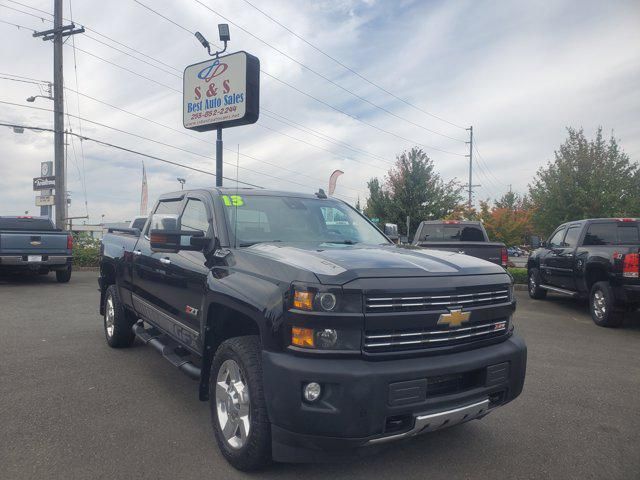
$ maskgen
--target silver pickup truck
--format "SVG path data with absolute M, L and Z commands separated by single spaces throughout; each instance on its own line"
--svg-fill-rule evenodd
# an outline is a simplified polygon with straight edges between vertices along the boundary
M 45 274 L 55 270 L 57 282 L 67 283 L 71 279 L 73 238 L 68 232 L 55 229 L 50 219 L 46 217 L 18 216 L 0 216 L 0 274 L 13 273 L 23 271 Z

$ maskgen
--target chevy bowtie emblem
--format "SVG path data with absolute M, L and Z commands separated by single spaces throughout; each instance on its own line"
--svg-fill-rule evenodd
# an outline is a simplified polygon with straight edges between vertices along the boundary
M 459 327 L 462 323 L 467 322 L 470 318 L 471 312 L 463 312 L 459 309 L 455 310 L 450 310 L 450 312 L 446 314 L 441 314 L 438 320 L 438 325 L 447 325 L 450 327 Z
M 32 241 L 29 243 L 33 246 L 37 246 L 41 245 L 41 242 L 39 241 Z

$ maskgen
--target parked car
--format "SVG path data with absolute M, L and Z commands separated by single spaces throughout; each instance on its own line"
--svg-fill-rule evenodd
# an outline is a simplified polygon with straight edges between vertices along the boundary
M 490 242 L 487 234 L 481 222 L 474 221 L 438 220 L 436 221 L 425 221 L 421 222 L 414 237 L 413 245 L 438 250 L 452 251 L 469 255 L 506 267 L 508 260 L 508 252 L 504 244 L 499 242 Z
M 509 247 L 507 248 L 508 256 L 518 257 L 527 255 L 527 252 L 522 249 L 522 248 L 515 246 L 513 247 Z
M 622 319 L 621 310 L 637 308 L 640 304 L 640 283 L 639 272 L 640 243 L 639 220 L 634 218 L 604 218 L 570 222 L 560 225 L 542 246 L 533 252 L 528 260 L 529 295 L 535 299 L 544 299 L 548 290 L 574 297 L 588 297 L 592 319 L 598 326 L 615 327 L 620 325 Z
M 100 306 L 107 344 L 115 348 L 132 346 L 135 336 L 159 351 L 168 361 L 198 381 L 200 400 L 209 400 L 215 439 L 225 458 L 239 470 L 257 469 L 271 460 L 294 462 L 353 456 L 405 438 L 479 418 L 516 398 L 524 387 L 526 344 L 513 331 L 511 320 L 515 305 L 510 276 L 500 267 L 458 253 L 399 248 L 354 208 L 320 192 L 316 195 L 217 188 L 170 193 L 161 197 L 141 235 L 108 232 L 103 240 L 100 264 Z
M 1 216 L 0 221 L 0 273 L 27 272 L 46 274 L 55 270 L 57 282 L 67 283 L 71 279 L 73 238 L 70 233 L 56 229 L 48 217 L 26 216 Z

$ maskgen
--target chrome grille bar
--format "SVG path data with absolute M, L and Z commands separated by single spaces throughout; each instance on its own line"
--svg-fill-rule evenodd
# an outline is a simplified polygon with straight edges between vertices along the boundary
M 383 334 L 365 334 L 365 341 L 364 345 L 365 349 L 373 349 L 385 347 L 416 345 L 452 341 L 482 336 L 494 333 L 503 333 L 507 328 L 508 323 L 506 319 L 494 322 L 447 330 L 429 330 L 413 332 L 402 332 Z M 408 337 L 429 337 L 425 338 L 409 339 Z
M 432 307 L 463 306 L 467 306 L 481 305 L 491 303 L 500 303 L 509 301 L 510 297 L 508 289 L 501 289 L 492 291 L 462 294 L 423 296 L 374 297 L 366 297 L 366 310 L 373 311 L 384 309 L 400 310 L 409 308 Z

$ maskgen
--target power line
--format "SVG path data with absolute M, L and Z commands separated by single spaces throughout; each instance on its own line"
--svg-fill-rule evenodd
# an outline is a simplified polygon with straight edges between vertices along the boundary
M 67 132 L 68 134 L 84 140 L 91 141 L 98 144 L 141 156 L 190 170 L 205 174 L 210 175 L 215 177 L 215 173 L 193 167 L 152 155 L 141 152 L 104 141 L 85 136 L 80 136 L 79 134 L 72 132 Z M 9 123 L 8 122 L 0 121 L 0 126 L 3 126 L 11 128 L 20 128 L 29 130 L 49 132 L 55 132 L 54 129 Z M 261 186 L 242 181 L 238 181 L 239 183 L 258 188 L 265 188 Z M 223 177 L 225 180 L 236 181 L 235 179 Z
M 331 109 L 365 125 L 414 145 L 418 145 L 424 148 L 429 149 L 456 156 L 466 156 L 463 154 L 453 152 L 429 145 L 410 139 L 404 137 L 365 121 L 354 115 L 348 113 L 333 105 L 310 94 L 291 84 L 280 79 L 261 69 L 261 73 L 313 100 Z M 138 0 L 133 0 L 137 3 L 153 13 L 179 27 L 193 36 L 193 33 L 188 29 L 178 24 L 164 15 L 144 4 Z M 264 43 L 264 41 L 231 21 L 227 19 L 228 21 L 255 38 Z M 201 4 L 206 8 L 226 19 L 227 18 L 212 10 L 207 5 Z M 306 69 L 310 68 L 302 64 Z M 199 0 L 193 0 L 200 3 Z
M 358 99 L 387 114 L 433 134 L 464 143 L 464 140 L 459 139 L 428 128 L 423 126 L 397 114 L 377 104 L 358 94 L 336 82 L 330 78 L 291 56 L 282 50 L 253 33 L 207 5 L 200 0 L 193 0 L 198 4 L 217 15 L 276 52 L 327 82 Z M 140 4 L 142 3 L 138 0 L 134 0 Z
M 95 125 L 150 142 L 169 148 L 210 160 L 210 156 L 202 154 L 141 135 L 98 122 L 67 113 L 67 115 Z M 239 168 L 259 175 L 283 181 L 300 186 L 308 188 L 315 188 L 316 186 L 305 184 L 259 171 L 246 167 L 240 166 Z M 3 104 L 49 112 L 53 112 L 53 110 L 40 107 L 30 106 L 0 100 L 0 104 Z M 260 160 L 242 153 L 242 155 L 258 161 Z M 355 200 L 355 197 L 351 197 L 346 195 L 341 196 Z M 225 162 L 226 165 L 233 166 L 230 162 Z M 226 148 L 225 150 L 232 151 L 234 149 Z M 261 161 L 265 164 L 270 162 Z M 271 164 L 273 167 L 278 165 Z
M 99 56 L 92 53 L 86 51 L 74 46 L 74 56 L 75 54 L 75 49 L 79 50 L 102 61 L 122 69 L 130 73 L 132 73 L 146 80 L 149 80 L 159 85 L 163 86 L 172 90 L 178 93 L 182 93 L 180 91 L 161 82 L 159 82 L 120 65 L 105 59 Z M 98 34 L 125 47 L 141 55 L 146 56 L 151 59 L 159 63 L 161 63 L 178 72 L 181 71 L 159 60 L 149 56 L 133 48 L 115 40 L 103 34 Z M 392 132 L 388 132 L 388 133 L 406 141 L 410 143 L 417 144 L 426 148 L 430 148 L 435 149 L 444 153 L 449 153 L 463 156 L 460 154 L 456 154 L 452 152 L 449 152 L 422 144 L 416 141 L 409 139 L 405 139 L 404 137 L 400 137 Z M 370 156 L 375 157 L 386 162 L 391 165 L 394 163 L 392 161 L 386 160 L 382 157 L 371 154 L 361 149 L 346 144 L 352 150 L 359 151 L 364 153 Z M 383 129 L 380 129 L 374 125 L 369 124 L 359 119 L 358 118 L 340 110 L 338 111 L 344 114 L 357 121 L 364 123 L 384 132 L 387 133 L 387 131 Z M 89 36 L 93 40 L 97 41 L 102 44 L 119 52 L 132 57 L 137 60 L 140 60 L 135 57 L 123 51 Z M 140 4 L 152 12 L 157 14 L 163 18 L 168 20 L 172 23 L 177 25 L 177 23 L 169 19 L 163 15 L 147 6 L 143 4 Z M 162 71 L 170 74 L 180 78 L 179 76 L 167 71 L 152 64 L 148 62 L 144 62 L 153 67 L 157 68 Z M 374 168 L 383 168 L 381 167 L 369 164 L 353 159 L 356 162 L 371 166 Z M 99 33 L 94 30 L 88 27 L 84 27 L 87 29 L 95 33 Z M 295 124 L 295 122 L 284 117 L 280 116 Z M 295 140 L 302 141 L 294 137 L 288 136 Z M 274 131 L 279 134 L 289 136 L 280 132 Z M 323 102 L 315 97 L 311 97 L 318 101 Z M 182 26 L 183 30 L 190 31 Z M 259 124 L 260 127 L 269 128 L 264 126 Z M 331 105 L 327 104 L 330 108 L 334 108 Z M 292 88 L 296 89 L 296 87 L 291 86 Z M 269 76 L 270 74 L 263 72 Z M 21 5 L 19 2 L 15 2 Z M 308 145 L 316 146 L 312 144 Z M 285 85 L 289 86 L 288 84 Z
M 443 122 L 461 129 L 465 130 L 466 128 L 423 109 L 409 102 L 402 98 L 397 96 L 385 88 L 374 82 L 315 45 L 264 11 L 259 8 L 248 0 L 242 0 L 247 4 L 278 25 L 326 57 L 330 59 L 342 67 L 376 88 L 397 100 L 427 115 Z

